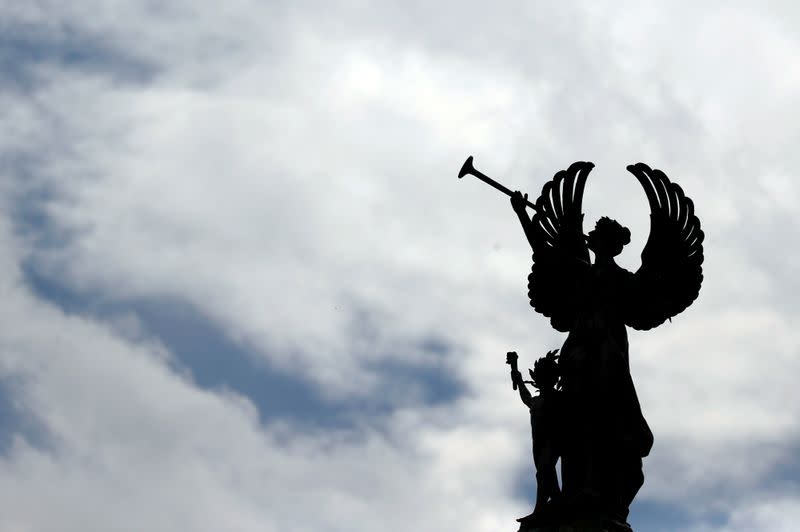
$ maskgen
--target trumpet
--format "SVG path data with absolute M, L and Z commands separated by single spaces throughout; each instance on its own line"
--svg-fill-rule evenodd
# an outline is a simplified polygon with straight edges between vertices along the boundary
M 476 177 L 496 189 L 510 197 L 513 196 L 513 192 L 503 185 L 474 168 L 473 161 L 473 156 L 469 156 L 463 164 L 458 174 L 459 179 L 466 175 L 472 175 Z M 538 210 L 535 204 L 531 203 L 528 199 L 525 204 L 535 210 Z

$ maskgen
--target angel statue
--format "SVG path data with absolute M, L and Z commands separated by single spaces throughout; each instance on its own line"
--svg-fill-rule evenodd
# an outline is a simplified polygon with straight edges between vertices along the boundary
M 602 529 L 631 530 L 626 522 L 630 505 L 644 481 L 641 459 L 649 454 L 654 437 L 643 415 L 630 372 L 627 327 L 648 331 L 683 311 L 697 298 L 702 281 L 703 233 L 691 199 L 661 171 L 640 163 L 627 167 L 644 189 L 650 208 L 650 234 L 641 256 L 641 266 L 634 274 L 617 265 L 614 259 L 630 241 L 630 231 L 612 219 L 603 216 L 586 236 L 583 231 L 582 199 L 586 180 L 594 164 L 578 161 L 546 183 L 534 205 L 519 191 L 513 193 L 473 168 L 471 157 L 465 164 L 460 175 L 473 174 L 511 196 L 511 202 L 533 251 L 533 266 L 528 278 L 528 294 L 532 308 L 549 318 L 554 329 L 569 334 L 559 352 L 559 452 L 561 459 L 560 523 L 602 521 Z M 533 207 L 534 213 L 530 217 L 526 208 Z

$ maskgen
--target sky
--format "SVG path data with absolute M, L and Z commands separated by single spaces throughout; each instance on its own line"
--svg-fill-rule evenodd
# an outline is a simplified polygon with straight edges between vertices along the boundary
M 173 531 L 346 532 L 427 530 L 508 531 L 532 508 L 534 489 L 528 413 L 512 391 L 504 354 L 515 349 L 525 367 L 566 338 L 530 308 L 526 293 L 531 253 L 507 198 L 473 178 L 455 178 L 466 156 L 474 155 L 477 169 L 535 197 L 554 173 L 581 159 L 596 163 L 584 195 L 585 230 L 605 214 L 631 228 L 632 238 L 618 262 L 634 272 L 649 229 L 647 198 L 625 166 L 641 161 L 664 171 L 692 197 L 705 234 L 705 279 L 698 300 L 682 314 L 650 332 L 629 332 L 631 371 L 655 440 L 629 520 L 636 530 L 697 532 L 794 531 L 800 515 L 800 315 L 797 298 L 800 137 L 800 8 L 793 2 L 473 2 L 255 1 L 0 1 L 0 486 L 1 532 Z

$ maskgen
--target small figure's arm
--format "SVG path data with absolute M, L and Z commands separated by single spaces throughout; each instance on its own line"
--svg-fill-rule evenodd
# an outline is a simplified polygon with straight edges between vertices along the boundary
M 511 366 L 511 376 L 514 389 L 519 391 L 520 398 L 525 405 L 531 408 L 533 404 L 533 398 L 525 383 L 522 378 L 522 376 L 517 367 L 517 362 L 518 356 L 516 352 L 508 352 L 506 363 Z

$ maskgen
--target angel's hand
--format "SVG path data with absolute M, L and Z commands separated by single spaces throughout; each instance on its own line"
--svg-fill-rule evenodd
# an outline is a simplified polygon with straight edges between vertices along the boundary
M 526 192 L 524 195 L 519 191 L 515 191 L 511 197 L 511 204 L 515 212 L 520 213 L 525 212 L 528 195 Z

